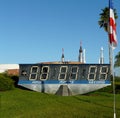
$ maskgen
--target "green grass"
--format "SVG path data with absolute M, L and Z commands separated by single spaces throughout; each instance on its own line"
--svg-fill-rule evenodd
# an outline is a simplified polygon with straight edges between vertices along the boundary
M 113 95 L 109 93 L 101 92 L 95 92 L 88 95 L 68 96 L 64 97 L 60 96 L 45 94 L 42 93 L 25 90 L 24 90 L 16 88 L 13 90 L 2 92 L 0 94 L 0 103 L 1 101 L 0 108 L 0 113 L 1 117 L 0 118 L 113 118 Z M 118 117 L 116 118 L 119 118 L 120 116 L 120 94 L 116 94 L 116 113 Z

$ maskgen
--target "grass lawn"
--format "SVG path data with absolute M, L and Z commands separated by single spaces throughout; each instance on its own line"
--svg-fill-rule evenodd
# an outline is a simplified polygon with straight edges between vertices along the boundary
M 14 88 L 16 89 L 8 91 L 2 92 L 0 92 L 0 118 L 113 118 L 113 95 L 109 93 L 101 92 L 96 92 L 92 93 L 89 95 L 68 96 L 63 96 L 65 97 L 60 96 L 52 95 L 36 92 Z M 120 94 L 117 94 L 116 97 L 116 110 L 117 118 L 120 118 Z

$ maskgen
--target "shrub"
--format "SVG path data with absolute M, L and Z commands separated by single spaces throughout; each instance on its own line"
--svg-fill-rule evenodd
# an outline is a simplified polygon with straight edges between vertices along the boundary
M 115 81 L 118 82 L 120 82 L 120 77 L 115 77 Z
M 5 74 L 0 74 L 0 91 L 10 90 L 14 88 L 14 82 L 10 77 Z
M 18 83 L 19 77 L 14 75 L 9 77 L 14 81 L 14 86 L 17 87 L 18 87 Z

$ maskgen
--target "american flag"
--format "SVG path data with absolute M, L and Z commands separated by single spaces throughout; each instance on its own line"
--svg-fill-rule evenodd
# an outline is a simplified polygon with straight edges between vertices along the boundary
M 114 12 L 112 0 L 109 0 L 109 40 L 112 47 L 115 48 L 117 46 L 117 42 L 116 29 L 116 25 L 115 21 Z

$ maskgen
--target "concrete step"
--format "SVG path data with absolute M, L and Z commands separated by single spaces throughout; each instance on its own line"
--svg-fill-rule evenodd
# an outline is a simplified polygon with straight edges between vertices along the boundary
M 72 94 L 71 90 L 69 89 L 67 85 L 61 85 L 55 94 L 55 95 L 66 96 L 71 96 Z

